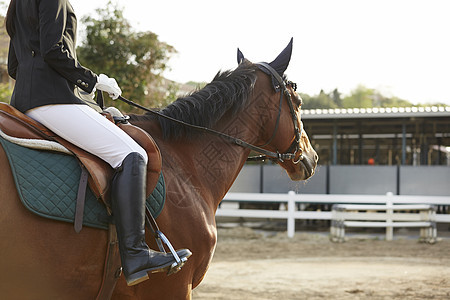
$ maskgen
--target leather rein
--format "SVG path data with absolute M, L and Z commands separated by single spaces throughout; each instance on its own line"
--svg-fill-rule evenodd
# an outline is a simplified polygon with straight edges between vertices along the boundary
M 290 93 L 287 88 L 287 85 L 291 85 L 295 89 L 297 84 L 290 82 L 285 82 L 277 72 L 267 63 L 257 63 L 256 65 L 261 69 L 266 69 L 277 81 L 279 85 L 275 88 L 280 88 L 280 99 L 278 115 L 274 131 L 268 142 L 261 146 L 252 145 L 240 139 L 212 129 L 196 125 L 190 124 L 163 114 L 161 112 L 152 110 L 121 96 L 118 99 L 132 106 L 134 106 L 157 116 L 171 121 L 196 130 L 218 136 L 236 145 L 250 149 L 261 154 L 261 156 L 254 157 L 250 157 L 247 159 L 252 161 L 259 160 L 264 160 L 268 158 L 282 163 L 290 159 L 294 164 L 298 164 L 304 158 L 299 144 L 301 133 L 303 129 L 303 123 L 299 121 L 292 102 Z M 274 152 L 261 148 L 271 143 L 270 142 L 274 139 L 278 130 L 282 107 L 283 95 L 286 95 L 287 100 L 291 115 L 294 127 L 294 137 L 293 141 L 288 149 L 285 153 Z M 299 151 L 299 157 L 296 161 L 296 156 Z M 300 130 L 298 124 L 300 123 Z

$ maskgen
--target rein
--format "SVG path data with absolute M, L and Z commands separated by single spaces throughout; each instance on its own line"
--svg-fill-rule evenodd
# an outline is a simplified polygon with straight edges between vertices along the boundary
M 298 122 L 297 115 L 293 107 L 290 94 L 286 87 L 285 83 L 279 74 L 269 65 L 265 63 L 256 63 L 259 67 L 268 70 L 277 81 L 281 88 L 280 95 L 280 105 L 275 130 L 268 142 L 261 146 L 252 145 L 240 139 L 212 129 L 196 125 L 190 124 L 163 114 L 159 111 L 155 111 L 123 97 L 119 95 L 118 99 L 130 105 L 138 108 L 157 116 L 196 130 L 218 136 L 232 143 L 242 147 L 248 148 L 256 152 L 263 154 L 262 156 L 252 157 L 247 158 L 250 161 L 259 161 L 264 160 L 268 157 L 279 162 L 283 162 L 286 160 L 292 160 L 294 164 L 298 164 L 303 158 L 302 152 L 299 146 L 301 131 L 303 128 L 303 124 L 301 123 L 301 129 L 298 128 Z M 294 140 L 286 153 L 272 152 L 261 147 L 268 145 L 274 138 L 278 129 L 281 112 L 281 108 L 283 95 L 287 96 L 288 103 L 293 121 L 294 125 L 295 135 Z M 300 154 L 299 159 L 295 161 L 296 154 L 300 149 Z M 288 151 L 294 151 L 291 153 Z

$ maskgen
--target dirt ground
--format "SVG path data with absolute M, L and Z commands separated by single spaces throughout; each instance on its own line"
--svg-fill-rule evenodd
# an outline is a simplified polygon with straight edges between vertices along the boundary
M 202 300 L 225 299 L 229 300 L 272 299 L 282 300 L 295 299 L 450 299 L 450 237 L 441 237 L 436 244 L 418 243 L 418 231 L 411 234 L 394 234 L 394 241 L 385 241 L 382 234 L 350 235 L 345 243 L 330 243 L 327 232 L 297 232 L 294 238 L 289 239 L 285 232 L 270 233 L 243 227 L 218 228 L 218 243 L 213 261 L 207 274 L 200 286 L 193 291 L 193 300 Z

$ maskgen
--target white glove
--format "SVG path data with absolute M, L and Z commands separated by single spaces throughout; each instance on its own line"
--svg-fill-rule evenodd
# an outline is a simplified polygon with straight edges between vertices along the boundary
M 112 99 L 115 100 L 120 96 L 122 92 L 115 79 L 114 78 L 110 78 L 106 75 L 104 74 L 100 74 L 97 78 L 97 82 L 95 86 L 96 89 L 107 92 Z

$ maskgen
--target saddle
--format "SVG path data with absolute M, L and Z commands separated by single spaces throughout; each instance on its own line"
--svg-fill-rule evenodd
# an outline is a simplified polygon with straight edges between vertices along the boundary
M 0 130 L 10 136 L 24 139 L 47 140 L 57 142 L 65 147 L 77 157 L 81 164 L 87 171 L 89 175 L 88 182 L 93 192 L 107 207 L 109 213 L 111 212 L 110 199 L 110 184 L 114 171 L 109 164 L 58 136 L 47 128 L 16 109 L 7 103 L 0 102 Z M 118 123 L 117 125 L 129 135 L 142 147 L 146 150 L 148 156 L 147 173 L 147 182 L 146 191 L 148 197 L 157 184 L 162 165 L 161 155 L 158 147 L 151 136 L 143 130 L 129 123 Z
M 110 184 L 114 171 L 111 166 L 99 158 L 89 153 L 58 136 L 47 128 L 6 103 L 0 101 L 0 130 L 11 137 L 35 140 L 47 140 L 59 143 L 67 149 L 78 158 L 82 169 L 77 201 L 75 219 L 75 231 L 80 232 L 83 222 L 84 200 L 86 185 L 89 183 L 91 189 L 95 196 L 102 201 L 105 205 L 109 215 L 111 215 L 110 188 Z M 146 191 L 147 197 L 151 194 L 157 184 L 161 172 L 162 162 L 160 151 L 158 147 L 150 135 L 143 130 L 126 122 L 121 122 L 116 124 L 129 135 L 142 147 L 146 150 L 148 156 L 147 173 L 147 182 Z M 117 236 L 114 224 L 109 224 L 108 244 L 106 254 L 102 282 L 96 299 L 101 300 L 106 299 L 110 299 L 117 281 L 121 274 L 121 267 Z M 112 116 L 107 117 L 114 122 Z

